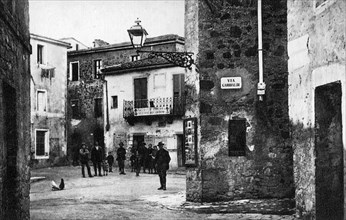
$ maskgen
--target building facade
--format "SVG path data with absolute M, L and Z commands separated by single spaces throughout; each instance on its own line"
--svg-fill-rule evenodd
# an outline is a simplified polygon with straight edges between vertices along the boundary
M 123 142 L 128 150 L 128 154 L 130 154 L 130 147 L 136 147 L 145 141 L 147 148 L 150 144 L 155 147 L 158 142 L 162 141 L 169 152 L 171 157 L 170 168 L 177 168 L 183 166 L 182 156 L 183 132 L 183 124 L 182 117 L 184 114 L 184 69 L 178 67 L 174 67 L 162 58 L 154 58 L 152 59 L 144 59 L 111 67 L 107 67 L 101 71 L 105 76 L 106 85 L 105 96 L 109 105 L 106 104 L 104 113 L 107 117 L 109 121 L 109 130 L 105 132 L 105 142 L 108 152 L 117 152 L 119 142 Z
M 31 126 L 31 161 L 32 167 L 41 167 L 62 164 L 66 163 L 67 148 L 66 125 L 66 110 L 67 88 L 67 49 L 71 47 L 69 43 L 34 34 L 31 34 L 31 44 L 32 48 L 31 63 Z
M 30 172 L 29 168 L 30 154 L 30 64 L 29 60 L 31 51 L 30 45 L 28 1 L 24 0 L 5 1 L 0 0 L 0 28 L 1 32 L 0 39 L 0 219 L 30 219 L 30 200 L 29 196 L 30 190 Z
M 83 50 L 68 52 L 69 73 L 68 90 L 69 111 L 68 115 L 70 123 L 69 127 L 68 152 L 75 161 L 78 159 L 72 155 L 78 155 L 78 150 L 82 142 L 85 142 L 89 148 L 97 141 L 103 148 L 105 147 L 104 138 L 104 134 L 109 131 L 110 127 L 108 120 L 103 113 L 105 108 L 106 103 L 103 97 L 105 90 L 105 83 L 100 77 L 100 68 L 107 66 L 111 66 L 127 62 L 130 62 L 146 58 L 147 54 L 138 55 L 129 42 L 114 44 L 110 44 L 98 39 L 93 42 L 95 47 Z M 144 49 L 149 50 L 162 50 L 179 51 L 183 50 L 184 39 L 176 35 L 166 35 L 147 39 Z
M 304 219 L 345 219 L 346 204 L 345 199 L 345 175 L 346 111 L 346 68 L 345 64 L 346 52 L 346 22 L 345 18 L 346 8 L 346 1 L 330 0 L 296 1 L 288 0 L 288 52 L 289 58 L 288 62 L 289 104 L 289 115 L 291 124 L 292 138 L 294 153 L 295 194 L 297 211 L 298 215 Z
M 257 83 L 259 82 L 257 1 L 250 0 L 238 1 L 222 1 L 194 0 L 185 2 L 185 30 L 186 38 L 185 43 L 186 51 L 195 52 L 196 64 L 191 70 L 186 69 L 186 118 L 195 118 L 195 134 L 197 138 L 195 142 L 195 158 L 187 173 L 187 201 L 220 201 L 225 200 L 271 198 L 281 199 L 285 198 L 294 199 L 292 147 L 290 140 L 288 108 L 287 24 L 287 2 L 283 0 L 271 1 L 262 1 L 262 21 L 264 69 L 263 79 L 266 85 L 264 99 L 260 100 L 257 95 Z

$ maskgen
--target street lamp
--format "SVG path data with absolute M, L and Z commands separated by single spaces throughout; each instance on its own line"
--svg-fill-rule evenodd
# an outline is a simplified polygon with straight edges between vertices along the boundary
M 190 68 L 194 61 L 192 57 L 193 53 L 191 52 L 179 52 L 157 51 L 147 51 L 141 50 L 145 42 L 146 38 L 148 34 L 147 32 L 140 24 L 141 21 L 137 19 L 135 22 L 136 24 L 129 29 L 127 30 L 133 47 L 136 51 L 138 53 L 147 53 L 149 54 L 148 58 L 161 57 L 165 59 L 169 62 L 177 66 L 186 68 Z

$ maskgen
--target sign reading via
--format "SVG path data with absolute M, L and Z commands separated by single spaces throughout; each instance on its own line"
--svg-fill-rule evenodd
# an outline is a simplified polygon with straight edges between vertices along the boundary
M 241 77 L 224 77 L 222 78 L 221 79 L 221 89 L 239 89 L 243 86 L 242 85 Z

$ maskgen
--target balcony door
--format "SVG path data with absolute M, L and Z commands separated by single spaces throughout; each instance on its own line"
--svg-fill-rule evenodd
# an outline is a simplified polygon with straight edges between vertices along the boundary
M 134 79 L 134 94 L 135 104 L 135 108 L 144 108 L 148 107 L 147 96 L 147 78 L 136 78 L 138 79 Z
M 176 115 L 180 115 L 184 113 L 184 98 L 183 100 L 184 94 L 184 89 L 185 85 L 184 78 L 184 74 L 174 74 L 173 77 L 173 100 L 174 98 L 173 107 L 173 113 Z

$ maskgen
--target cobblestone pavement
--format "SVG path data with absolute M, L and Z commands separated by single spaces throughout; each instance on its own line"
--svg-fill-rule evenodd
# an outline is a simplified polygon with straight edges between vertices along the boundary
M 157 176 L 152 174 L 140 174 L 140 177 L 136 177 L 134 173 L 127 173 L 127 175 L 120 175 L 117 173 L 111 173 L 107 176 L 101 177 L 85 178 L 81 178 L 80 167 L 58 167 L 32 170 L 32 177 L 45 177 L 45 179 L 39 178 L 40 181 L 32 182 L 30 195 L 31 201 L 31 219 L 43 219 L 47 220 L 54 219 L 202 219 L 214 219 L 247 220 L 259 219 L 268 220 L 291 220 L 295 219 L 293 216 L 287 215 L 238 214 L 201 212 L 197 211 L 209 206 L 216 209 L 210 204 L 185 203 L 185 175 L 168 174 L 167 191 L 157 190 L 159 181 Z M 52 191 L 50 184 L 51 180 L 60 181 L 60 178 L 64 178 L 66 187 L 63 191 Z

